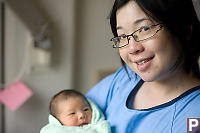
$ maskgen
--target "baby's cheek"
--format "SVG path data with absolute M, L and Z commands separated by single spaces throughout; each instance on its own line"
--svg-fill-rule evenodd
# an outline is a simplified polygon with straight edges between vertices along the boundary
M 88 112 L 87 117 L 88 115 L 88 122 L 91 123 L 92 119 L 92 112 Z
M 78 124 L 76 119 L 74 118 L 69 118 L 71 119 L 66 119 L 62 121 L 62 124 L 66 126 L 77 126 Z

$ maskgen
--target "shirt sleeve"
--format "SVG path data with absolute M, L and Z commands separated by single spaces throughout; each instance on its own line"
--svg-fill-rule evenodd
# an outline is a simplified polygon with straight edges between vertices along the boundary
M 128 67 L 127 66 L 127 71 L 123 68 L 125 67 L 121 67 L 120 69 L 113 74 L 110 75 L 105 78 L 101 81 L 89 91 L 86 95 L 86 97 L 93 101 L 94 103 L 98 105 L 98 106 L 102 111 L 104 113 L 109 104 L 116 93 L 120 93 L 118 91 L 120 87 L 121 86 L 125 86 L 130 83 L 130 82 L 132 78 L 132 81 L 136 81 L 134 80 L 137 79 L 135 73 Z M 131 75 L 131 79 L 130 78 Z
M 111 90 L 112 86 L 111 88 L 114 79 L 114 75 L 116 74 L 112 74 L 108 76 L 101 81 L 90 90 L 86 95 L 86 97 L 93 101 L 96 105 L 97 104 L 100 109 L 101 109 L 104 113 L 107 107 L 108 102 L 111 97 L 110 92 L 111 94 Z

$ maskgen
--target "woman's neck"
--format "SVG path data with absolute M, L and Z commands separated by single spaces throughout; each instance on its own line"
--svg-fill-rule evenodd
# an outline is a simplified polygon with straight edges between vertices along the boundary
M 200 80 L 199 80 L 188 74 L 186 73 L 181 72 L 174 74 L 174 75 L 167 79 L 168 78 L 162 80 L 150 82 L 144 82 L 136 94 L 133 101 L 133 108 L 138 109 L 145 109 L 157 106 L 168 102 L 174 99 L 182 94 L 188 90 L 196 86 L 200 85 Z
M 167 95 L 178 96 L 188 90 L 195 86 L 196 86 L 200 85 L 200 80 L 191 75 L 190 75 L 183 71 L 178 71 L 169 77 L 164 79 L 151 82 L 145 82 L 145 84 L 150 87 L 148 87 L 150 92 L 152 92 L 156 91 L 156 93 L 159 93 L 163 95 Z

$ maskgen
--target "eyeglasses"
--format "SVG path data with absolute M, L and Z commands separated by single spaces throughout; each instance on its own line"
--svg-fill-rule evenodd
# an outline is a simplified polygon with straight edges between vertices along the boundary
M 135 31 L 131 34 L 127 35 L 124 34 L 120 36 L 114 37 L 109 41 L 113 41 L 114 42 L 113 47 L 114 48 L 120 48 L 124 47 L 129 44 L 130 37 L 133 37 L 136 42 L 138 42 L 146 40 L 152 37 L 159 31 L 164 27 L 160 24 L 154 24 L 156 25 L 144 26 Z

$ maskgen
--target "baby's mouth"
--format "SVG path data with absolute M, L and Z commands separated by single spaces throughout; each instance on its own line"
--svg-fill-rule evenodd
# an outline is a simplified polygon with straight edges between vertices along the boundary
M 89 124 L 86 122 L 84 122 L 79 125 L 79 126 L 83 126 Z

